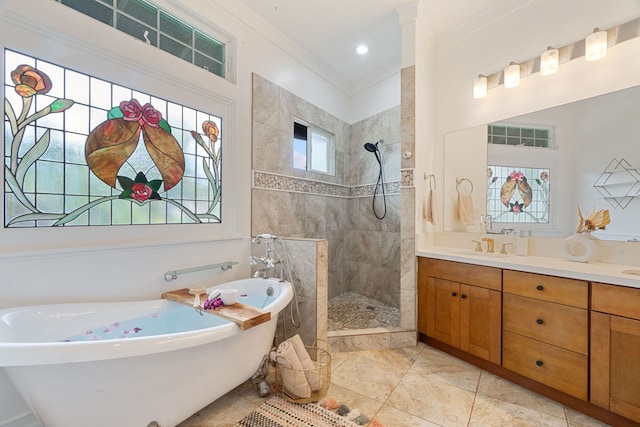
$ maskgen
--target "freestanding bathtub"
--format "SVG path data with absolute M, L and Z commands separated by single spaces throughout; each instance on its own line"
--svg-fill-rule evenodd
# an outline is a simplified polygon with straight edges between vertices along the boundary
M 214 314 L 199 313 L 192 307 L 164 299 L 124 303 L 58 304 L 22 307 L 0 310 L 0 366 L 4 368 L 31 409 L 45 427 L 145 427 L 155 422 L 162 427 L 172 427 L 250 378 L 272 346 L 278 314 L 292 299 L 292 284 L 274 279 L 242 279 L 209 288 L 234 288 L 239 290 L 239 301 L 271 312 L 271 320 L 246 330 L 241 330 L 239 326 Z

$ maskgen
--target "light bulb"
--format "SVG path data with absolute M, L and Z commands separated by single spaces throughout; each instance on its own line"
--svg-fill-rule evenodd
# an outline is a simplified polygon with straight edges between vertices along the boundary
M 504 88 L 510 88 L 517 87 L 520 82 L 520 65 L 512 61 L 509 66 L 504 69 Z
M 585 60 L 589 61 L 593 61 L 598 60 L 606 56 L 607 52 L 607 31 L 595 28 L 593 32 L 586 37 L 585 42 Z
M 486 96 L 487 92 L 487 77 L 483 75 L 479 75 L 475 78 L 474 83 L 474 88 L 473 95 L 475 99 L 483 98 Z
M 543 76 L 554 74 L 558 70 L 559 64 L 559 50 L 552 47 L 548 47 L 540 56 L 540 74 Z

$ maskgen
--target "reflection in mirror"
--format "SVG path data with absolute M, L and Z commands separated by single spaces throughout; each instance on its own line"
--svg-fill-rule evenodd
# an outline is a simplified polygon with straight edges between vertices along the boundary
M 507 223 L 505 227 L 512 223 L 527 224 L 548 224 L 550 209 L 550 168 L 526 168 L 514 166 L 494 165 L 488 165 L 487 204 L 487 215 L 490 215 L 494 224 Z
M 487 127 L 483 125 L 446 135 L 444 151 L 445 165 L 443 180 L 443 188 L 444 192 L 443 203 L 444 210 L 443 225 L 445 231 L 458 231 L 463 232 L 480 231 L 480 215 L 485 215 L 486 203 Z M 460 205 L 461 196 L 466 196 L 463 210 Z M 462 217 L 470 219 L 463 221 L 461 217 L 461 211 L 464 211 Z
M 612 224 L 592 234 L 599 239 L 627 241 L 640 238 L 640 223 L 637 219 L 640 203 L 640 121 L 637 116 L 640 105 L 640 86 L 638 86 L 489 124 L 483 138 L 487 147 L 487 162 L 472 165 L 467 160 L 466 170 L 485 170 L 487 188 L 486 212 L 479 212 L 494 217 L 495 228 L 513 228 L 521 230 L 533 230 L 534 235 L 566 236 L 576 231 L 578 223 L 577 206 L 585 213 L 609 208 Z M 449 168 L 459 169 L 459 155 L 449 156 L 448 143 L 458 132 L 445 136 L 445 177 Z M 444 231 L 457 231 L 452 219 L 447 219 L 445 210 Z M 474 145 L 480 141 L 470 141 L 465 137 L 469 145 Z

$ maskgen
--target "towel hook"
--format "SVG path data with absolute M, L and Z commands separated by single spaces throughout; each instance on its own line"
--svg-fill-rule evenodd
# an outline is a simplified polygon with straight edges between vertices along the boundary
M 430 174 L 428 175 L 425 173 L 424 179 L 427 180 L 428 178 L 429 182 L 429 189 L 432 191 L 434 191 L 436 187 L 436 178 L 434 174 Z
M 472 181 L 471 181 L 467 178 L 456 178 L 456 190 L 460 195 L 460 188 L 461 184 L 465 182 L 465 181 L 469 183 L 470 187 L 469 195 L 470 194 L 472 193 L 474 188 L 473 185 Z

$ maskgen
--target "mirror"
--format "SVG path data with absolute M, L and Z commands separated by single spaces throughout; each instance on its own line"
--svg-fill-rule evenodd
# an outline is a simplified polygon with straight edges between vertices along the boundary
M 581 208 L 584 217 L 594 210 L 609 209 L 611 224 L 604 230 L 592 233 L 601 240 L 626 240 L 640 239 L 640 224 L 637 220 L 637 213 L 640 208 L 640 121 L 637 116 L 640 105 L 640 86 L 619 91 L 512 118 L 476 128 L 454 132 L 445 136 L 444 163 L 445 194 L 443 226 L 445 231 L 480 231 L 479 216 L 487 211 L 487 186 L 494 178 L 499 186 L 508 179 L 504 176 L 487 178 L 487 166 L 504 165 L 517 172 L 526 168 L 533 175 L 532 168 L 548 168 L 549 186 L 547 194 L 549 199 L 548 222 L 494 222 L 494 229 L 509 228 L 520 230 L 532 230 L 534 235 L 563 237 L 575 232 L 579 221 L 577 206 Z M 523 139 L 516 145 L 487 144 L 487 129 L 491 125 L 519 128 L 549 128 L 551 136 L 550 148 L 533 147 L 529 140 Z M 474 192 L 481 192 L 486 198 L 474 197 L 476 224 L 464 226 L 456 217 L 455 177 L 463 172 L 474 177 Z M 527 182 L 534 192 L 542 183 L 539 176 L 528 176 Z M 485 154 L 478 153 L 479 145 L 487 150 Z M 511 205 L 522 203 L 513 198 Z M 531 196 L 523 190 L 524 199 Z M 466 162 L 459 162 L 462 156 Z M 503 206 L 508 209 L 514 206 Z

